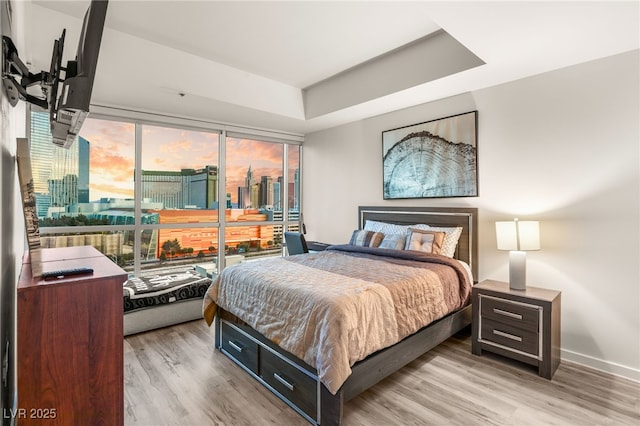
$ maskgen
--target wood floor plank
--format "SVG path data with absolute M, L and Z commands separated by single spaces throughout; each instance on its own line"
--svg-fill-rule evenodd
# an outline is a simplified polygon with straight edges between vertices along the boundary
M 539 377 L 530 366 L 490 354 L 479 357 L 471 354 L 470 331 L 465 331 L 453 337 L 344 405 L 344 422 L 345 426 L 432 425 L 632 425 L 640 425 L 640 383 L 563 361 L 551 381 Z M 125 425 L 141 425 L 218 425 L 222 426 L 269 425 L 303 426 L 309 423 L 225 356 L 213 349 L 213 331 L 202 320 L 126 337 L 124 347 L 125 369 Z

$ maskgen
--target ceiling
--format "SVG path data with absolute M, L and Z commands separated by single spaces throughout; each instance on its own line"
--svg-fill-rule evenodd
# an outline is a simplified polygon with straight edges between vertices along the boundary
M 353 2 L 267 1 L 111 1 L 109 5 L 91 104 L 115 107 L 302 134 L 318 130 L 639 48 L 639 2 L 481 2 L 357 1 Z M 24 55 L 35 71 L 49 68 L 52 42 L 67 27 L 65 58 L 73 58 L 87 1 L 32 1 L 26 8 L 25 32 Z

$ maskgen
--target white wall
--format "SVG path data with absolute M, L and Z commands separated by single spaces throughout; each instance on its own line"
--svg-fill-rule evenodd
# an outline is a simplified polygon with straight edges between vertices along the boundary
M 2 177 L 0 188 L 0 242 L 0 312 L 0 362 L 7 367 L 7 380 L 0 383 L 0 407 L 3 413 L 7 413 L 16 408 L 16 375 L 15 368 L 16 346 L 15 333 L 16 315 L 16 288 L 25 248 L 25 239 L 24 222 L 16 166 L 16 138 L 25 136 L 26 110 L 23 101 L 14 107 L 11 106 L 3 90 L 0 90 L 0 173 Z M 19 51 L 22 46 L 20 39 L 24 31 L 23 16 L 23 4 L 19 2 L 12 2 L 12 17 L 3 1 L 0 5 L 0 32 L 13 38 Z M 4 414 L 3 419 L 10 419 L 10 414 Z
M 562 290 L 562 358 L 640 380 L 640 208 L 639 51 L 627 53 L 399 111 L 308 135 L 304 145 L 303 206 L 309 239 L 335 243 L 346 242 L 357 223 L 357 205 L 474 206 L 479 208 L 480 279 L 508 279 L 508 254 L 495 249 L 494 221 L 515 218 L 541 220 L 542 250 L 528 254 L 528 285 Z M 383 201 L 381 131 L 478 109 L 478 145 L 479 197 L 461 198 Z

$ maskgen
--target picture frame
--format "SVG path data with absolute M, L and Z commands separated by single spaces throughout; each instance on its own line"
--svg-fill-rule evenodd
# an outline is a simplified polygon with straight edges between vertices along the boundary
M 477 147 L 477 111 L 468 112 L 384 131 L 382 132 L 383 164 L 383 200 L 397 199 L 460 197 L 469 197 L 478 196 Z
M 39 226 L 31 163 L 29 143 L 28 139 L 24 138 L 17 138 L 17 147 L 16 158 L 21 196 L 22 200 L 26 234 L 29 251 L 32 275 L 35 278 L 42 276 L 42 265 Z

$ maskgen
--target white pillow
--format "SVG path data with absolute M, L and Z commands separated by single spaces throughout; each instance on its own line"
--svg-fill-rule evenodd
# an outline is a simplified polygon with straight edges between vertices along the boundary
M 369 220 L 366 220 L 365 225 L 363 229 L 376 232 L 381 232 L 385 234 L 401 234 L 406 235 L 407 229 L 410 227 L 394 224 L 388 223 Z
M 454 257 L 456 248 L 463 229 L 462 227 L 442 227 L 432 226 L 424 224 L 417 224 L 410 227 L 412 228 L 435 231 L 445 232 L 445 236 L 444 241 L 442 245 L 441 254 L 448 257 L 452 258 Z

